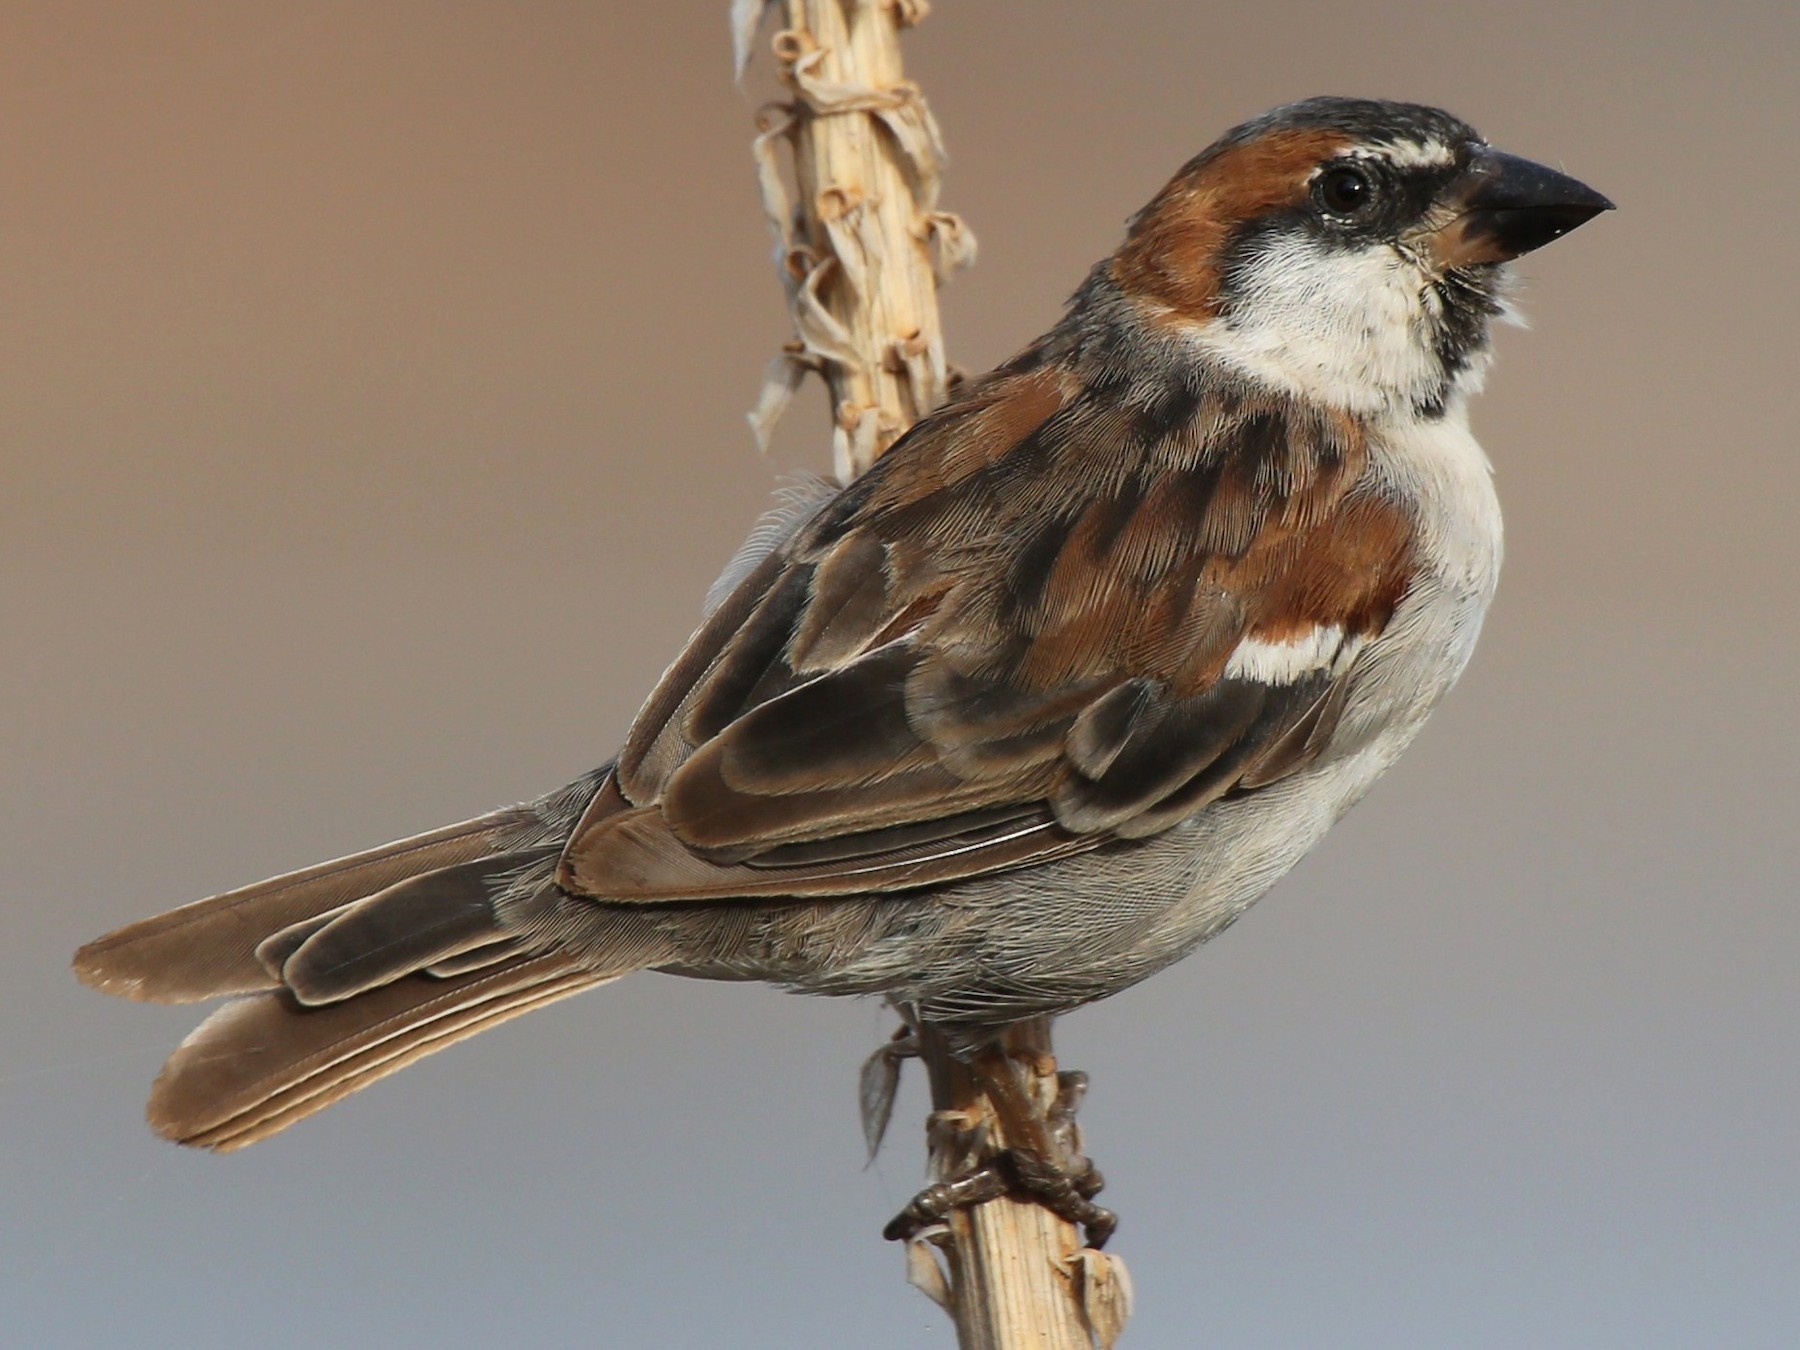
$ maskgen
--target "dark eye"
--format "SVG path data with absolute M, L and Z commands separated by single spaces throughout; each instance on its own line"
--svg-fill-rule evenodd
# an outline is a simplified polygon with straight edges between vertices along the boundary
M 1326 171 L 1319 180 L 1317 191 L 1319 199 L 1328 211 L 1341 215 L 1354 215 L 1366 209 L 1375 200 L 1376 188 L 1370 176 L 1361 169 L 1345 166 L 1339 166 Z

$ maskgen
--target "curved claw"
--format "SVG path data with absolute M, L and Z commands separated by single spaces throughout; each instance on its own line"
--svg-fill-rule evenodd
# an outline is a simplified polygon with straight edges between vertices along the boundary
M 1104 1184 L 1100 1174 L 1090 1163 L 1079 1173 L 1073 1173 L 1053 1161 L 1024 1149 L 1010 1149 L 1001 1155 L 1017 1188 L 1060 1217 L 1085 1229 L 1086 1246 L 1099 1250 L 1118 1227 L 1117 1213 L 1093 1203 L 1091 1198 Z

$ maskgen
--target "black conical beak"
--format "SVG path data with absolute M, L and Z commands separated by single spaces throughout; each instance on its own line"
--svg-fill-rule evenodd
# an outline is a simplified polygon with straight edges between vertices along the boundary
M 1445 267 L 1509 261 L 1549 243 L 1615 206 L 1610 200 L 1578 180 L 1537 163 L 1483 147 L 1477 151 L 1456 195 L 1457 216 L 1435 234 L 1434 244 Z

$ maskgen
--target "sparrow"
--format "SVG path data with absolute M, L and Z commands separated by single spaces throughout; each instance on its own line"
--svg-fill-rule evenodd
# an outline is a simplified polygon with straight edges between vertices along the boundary
M 150 1124 L 179 1143 L 229 1151 L 262 1139 L 432 1052 L 535 1008 L 640 970 L 769 983 L 808 994 L 882 996 L 974 1057 L 1021 1019 L 1071 1010 L 1145 979 L 1225 929 L 1308 851 L 1410 743 L 1468 662 L 1501 567 L 1501 512 L 1467 412 L 1488 368 L 1491 325 L 1508 314 L 1508 264 L 1612 207 L 1601 194 L 1553 169 L 1495 150 L 1452 114 L 1408 103 L 1327 97 L 1286 105 L 1233 129 L 1188 163 L 1130 222 L 1122 245 L 1092 270 L 1053 329 L 922 419 L 856 482 L 794 489 L 726 569 L 698 629 L 642 706 L 614 760 L 544 798 L 185 906 L 98 938 L 74 958 L 80 979 L 106 992 L 159 1003 L 227 998 L 173 1054 L 151 1092 Z

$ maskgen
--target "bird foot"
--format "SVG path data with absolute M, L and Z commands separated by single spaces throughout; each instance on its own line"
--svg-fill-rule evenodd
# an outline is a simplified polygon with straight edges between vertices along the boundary
M 923 1188 L 882 1230 L 888 1240 L 906 1240 L 935 1225 L 945 1222 L 954 1210 L 979 1205 L 1006 1195 L 1035 1201 L 1059 1217 L 1085 1230 L 1085 1246 L 1100 1250 L 1118 1226 L 1117 1214 L 1092 1202 L 1105 1185 L 1103 1175 L 1086 1158 L 1074 1159 L 1074 1169 L 1024 1148 L 1007 1148 L 961 1176 Z
M 996 1158 L 953 1180 L 936 1183 L 921 1190 L 883 1229 L 883 1237 L 888 1240 L 909 1240 L 925 1229 L 944 1222 L 955 1209 L 975 1206 L 999 1198 L 1007 1193 L 1009 1183 Z
M 1084 1229 L 1085 1245 L 1096 1250 L 1103 1248 L 1117 1227 L 1119 1217 L 1112 1211 L 1094 1203 L 1092 1198 L 1104 1188 L 1104 1177 L 1087 1158 L 1074 1159 L 1068 1168 L 1023 1149 L 1011 1149 L 1003 1156 L 1016 1190 L 1030 1196 L 1059 1217 Z
M 1056 1074 L 1056 1097 L 1046 1110 L 1025 1089 L 1017 1070 L 1002 1051 L 976 1057 L 970 1068 L 983 1087 L 1007 1146 L 988 1152 L 985 1130 L 970 1130 L 971 1119 L 960 1112 L 940 1112 L 937 1119 L 944 1128 L 958 1123 L 975 1146 L 962 1148 L 953 1176 L 925 1188 L 883 1229 L 889 1240 L 909 1239 L 929 1227 L 944 1222 L 955 1209 L 982 1204 L 1005 1195 L 1032 1200 L 1084 1231 L 1087 1246 L 1101 1249 L 1117 1227 L 1118 1215 L 1092 1201 L 1104 1186 L 1104 1176 L 1083 1153 L 1075 1115 L 1088 1083 L 1085 1074 L 1071 1071 Z M 959 1153 L 936 1150 L 941 1158 Z

